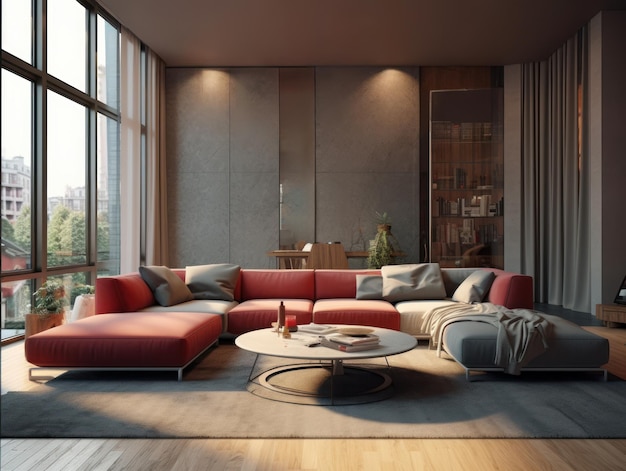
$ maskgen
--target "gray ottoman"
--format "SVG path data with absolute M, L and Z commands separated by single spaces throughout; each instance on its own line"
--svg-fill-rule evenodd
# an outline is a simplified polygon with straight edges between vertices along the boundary
M 552 335 L 548 341 L 549 347 L 544 353 L 534 358 L 521 371 L 595 371 L 602 372 L 606 381 L 607 371 L 601 367 L 609 361 L 609 345 L 608 340 L 585 330 L 573 323 L 557 316 L 540 314 L 553 324 Z M 470 371 L 502 371 L 502 368 L 494 366 L 494 360 L 496 349 L 497 328 L 489 323 L 477 321 L 460 321 L 448 325 L 443 332 L 443 349 L 465 368 L 467 380 L 470 380 Z

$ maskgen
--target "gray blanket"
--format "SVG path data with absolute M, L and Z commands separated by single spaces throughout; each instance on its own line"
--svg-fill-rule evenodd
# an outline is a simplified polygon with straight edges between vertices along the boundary
M 444 328 L 454 322 L 467 321 L 476 321 L 489 323 L 497 327 L 496 353 L 494 359 L 494 365 L 503 368 L 506 373 L 513 374 L 519 374 L 521 368 L 531 360 L 545 351 L 548 347 L 548 340 L 552 325 L 536 311 L 525 309 L 511 309 L 490 303 L 480 303 L 476 304 L 462 304 L 438 307 L 426 313 L 422 322 L 422 331 L 431 333 L 431 345 L 441 351 Z

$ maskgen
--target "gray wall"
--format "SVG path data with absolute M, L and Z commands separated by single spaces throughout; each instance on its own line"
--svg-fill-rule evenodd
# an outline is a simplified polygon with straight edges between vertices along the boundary
M 287 84 L 281 85 L 279 68 L 167 69 L 166 84 L 167 106 L 167 136 L 170 260 L 171 266 L 205 263 L 231 262 L 250 268 L 274 267 L 276 262 L 265 253 L 279 247 L 279 191 L 281 160 L 291 155 L 281 151 L 280 104 L 279 98 Z M 314 68 L 315 104 L 313 121 L 315 125 L 315 151 L 311 155 L 315 170 L 314 221 L 314 240 L 320 242 L 341 241 L 347 250 L 363 250 L 375 233 L 374 211 L 387 211 L 393 219 L 392 231 L 407 254 L 406 262 L 418 262 L 419 207 L 418 168 L 419 133 L 419 91 L 418 68 Z M 353 259 L 351 266 L 362 266 Z

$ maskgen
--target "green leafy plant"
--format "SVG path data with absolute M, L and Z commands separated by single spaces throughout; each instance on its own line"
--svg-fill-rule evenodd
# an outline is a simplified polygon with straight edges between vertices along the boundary
M 386 225 L 390 226 L 391 224 L 391 219 L 387 212 L 382 212 L 375 211 L 375 220 L 378 226 L 379 225 Z
M 378 269 L 385 265 L 388 265 L 392 263 L 394 258 L 393 256 L 394 248 L 391 239 L 390 232 L 387 230 L 379 230 L 377 233 L 373 242 L 369 249 L 368 256 L 368 268 L 374 269 Z
M 35 303 L 33 312 L 42 318 L 48 317 L 50 314 L 64 313 L 64 308 L 67 304 L 67 300 L 65 297 L 65 286 L 61 281 L 53 279 L 48 279 L 34 294 Z
M 387 212 L 381 212 L 375 211 L 375 221 L 377 225 L 377 233 L 369 249 L 367 263 L 369 268 L 374 269 L 378 269 L 385 265 L 393 264 L 395 258 L 393 253 L 399 250 L 398 244 L 391 232 L 391 219 Z

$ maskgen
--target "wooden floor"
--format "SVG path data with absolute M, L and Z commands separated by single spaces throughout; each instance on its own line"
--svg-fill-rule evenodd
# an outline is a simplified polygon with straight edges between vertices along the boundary
M 0 470 L 61 470 L 247 470 L 270 471 L 293 470 L 345 471 L 358 470 L 521 470 L 574 470 L 578 471 L 613 470 L 626 470 L 626 440 L 518 439 L 361 439 L 322 440 L 318 439 L 201 439 L 122 440 L 116 439 L 1 439 Z M 8 391 L 27 390 L 34 385 L 28 381 L 22 341 L 2 347 L 2 394 Z M 608 368 L 611 373 L 626 380 L 626 329 L 611 329 L 604 327 L 585 327 L 610 339 L 611 356 Z M 626 407 L 616 412 L 624 415 L 626 436 Z

